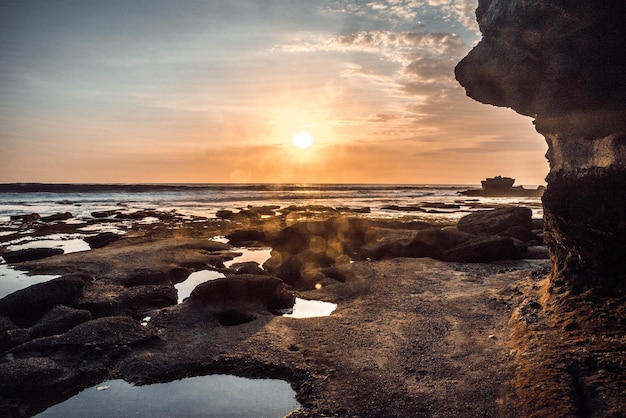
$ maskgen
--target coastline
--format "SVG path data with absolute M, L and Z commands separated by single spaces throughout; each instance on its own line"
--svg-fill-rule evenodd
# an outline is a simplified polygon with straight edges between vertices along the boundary
M 91 319 L 35 339 L 27 336 L 45 325 L 38 319 L 4 331 L 16 341 L 0 360 L 0 410 L 7 416 L 30 416 L 84 388 L 118 377 L 138 385 L 169 381 L 183 377 L 222 373 L 247 377 L 284 379 L 292 385 L 302 406 L 291 417 L 337 416 L 382 417 L 447 415 L 470 416 L 526 416 L 521 411 L 533 402 L 519 385 L 519 369 L 526 371 L 522 336 L 537 334 L 511 326 L 510 320 L 540 286 L 550 266 L 549 260 L 524 258 L 470 263 L 416 256 L 434 237 L 469 240 L 454 228 L 430 225 L 415 219 L 372 219 L 359 214 L 339 213 L 319 207 L 299 207 L 270 216 L 271 207 L 248 208 L 224 214 L 223 218 L 192 218 L 156 213 L 140 213 L 125 234 L 99 248 L 15 264 L 35 274 L 58 274 L 66 277 L 58 283 L 72 283 L 81 289 L 65 303 L 67 314 L 88 311 Z M 234 255 L 230 245 L 214 241 L 215 236 L 228 236 L 238 246 L 270 245 L 294 266 L 306 260 L 327 260 L 306 252 L 293 252 L 302 237 L 332 244 L 339 229 L 352 262 L 338 263 L 344 256 L 336 254 L 330 263 L 309 276 L 305 268 L 294 282 L 276 268 L 283 285 L 247 266 L 243 276 L 221 266 Z M 191 272 L 207 268 L 226 272 L 229 281 L 245 287 L 258 282 L 280 287 L 251 299 L 212 299 L 211 293 L 198 294 L 183 303 L 177 303 L 173 286 Z M 303 319 L 276 316 L 272 308 L 291 299 L 291 295 L 338 304 L 331 316 Z M 547 383 L 554 391 L 569 390 L 569 383 L 554 380 Z M 577 399 L 564 398 L 551 406 L 564 410 Z M 140 225 L 141 216 L 157 216 L 158 221 Z M 35 221 L 40 228 L 49 232 L 55 226 Z M 145 326 L 139 323 L 149 311 L 151 319 Z M 224 315 L 235 325 L 224 325 Z M 201 287 L 215 289 L 212 283 Z

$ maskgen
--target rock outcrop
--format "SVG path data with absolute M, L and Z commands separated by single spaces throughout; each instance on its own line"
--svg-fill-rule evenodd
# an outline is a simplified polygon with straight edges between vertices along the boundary
M 554 266 L 551 276 L 552 284 L 564 283 L 567 289 L 578 292 L 588 289 L 607 291 L 626 287 L 626 269 L 622 267 L 626 246 L 626 78 L 626 3 L 622 0 L 591 1 L 481 0 L 476 12 L 483 39 L 456 67 L 456 77 L 470 97 L 484 103 L 511 108 L 521 114 L 534 117 L 537 131 L 547 140 L 550 171 L 547 179 L 548 186 L 543 196 L 546 240 Z

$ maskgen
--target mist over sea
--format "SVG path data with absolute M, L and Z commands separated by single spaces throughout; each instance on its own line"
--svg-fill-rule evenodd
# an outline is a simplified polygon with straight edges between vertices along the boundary
M 403 185 L 333 184 L 116 184 L 112 185 L 92 184 L 54 184 L 21 183 L 0 185 L 0 223 L 7 223 L 12 215 L 35 213 L 44 216 L 70 211 L 75 219 L 89 218 L 94 211 L 113 210 L 127 212 L 143 210 L 174 211 L 180 215 L 214 217 L 218 210 L 227 209 L 234 210 L 251 206 L 273 205 L 282 207 L 319 205 L 336 208 L 369 208 L 369 217 L 383 217 L 417 216 L 427 219 L 457 219 L 473 210 L 504 205 L 524 205 L 532 208 L 535 217 L 541 217 L 541 202 L 539 197 L 468 197 L 460 194 L 463 190 L 480 188 L 476 185 Z

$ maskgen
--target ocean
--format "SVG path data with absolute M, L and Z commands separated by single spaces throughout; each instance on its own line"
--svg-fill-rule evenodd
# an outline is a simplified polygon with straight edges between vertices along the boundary
M 213 218 L 218 211 L 271 205 L 283 208 L 294 206 L 345 208 L 354 209 L 354 216 L 393 219 L 408 218 L 436 224 L 452 224 L 470 212 L 504 206 L 526 206 L 532 208 L 535 219 L 543 217 L 540 197 L 468 197 L 459 192 L 480 187 L 471 185 L 366 185 L 344 184 L 307 185 L 297 184 L 177 184 L 105 185 L 71 184 L 0 184 L 0 251 L 13 251 L 32 248 L 60 248 L 66 253 L 89 251 L 90 247 L 83 238 L 105 232 L 123 234 L 134 226 L 160 222 L 156 217 L 133 219 L 111 216 L 102 220 L 93 218 L 92 212 L 105 211 L 124 214 L 145 211 L 172 212 L 177 214 L 177 219 Z M 57 276 L 31 275 L 7 263 L 0 256 L 0 297 L 33 284 L 49 280 Z M 12 218 L 35 213 L 42 217 L 69 212 L 72 217 L 52 223 L 52 228 L 40 228 L 51 223 L 26 223 Z M 246 254 L 246 249 L 240 249 L 245 255 L 259 256 L 258 252 Z
M 114 210 L 125 212 L 145 210 L 174 211 L 181 215 L 213 217 L 218 210 L 234 210 L 251 206 L 275 205 L 279 207 L 317 205 L 333 207 L 369 208 L 369 216 L 389 218 L 411 215 L 428 220 L 454 220 L 474 210 L 505 205 L 523 205 L 533 208 L 533 217 L 542 218 L 540 197 L 469 197 L 459 194 L 464 190 L 480 188 L 475 185 L 386 185 L 344 184 L 145 184 L 138 185 L 37 184 L 20 184 L 0 185 L 0 227 L 8 223 L 12 215 L 36 213 L 42 216 L 70 212 L 74 219 L 88 219 L 94 211 Z

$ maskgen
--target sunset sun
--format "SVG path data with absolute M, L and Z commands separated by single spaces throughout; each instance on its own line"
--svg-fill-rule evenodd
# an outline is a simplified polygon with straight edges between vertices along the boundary
M 309 133 L 305 132 L 299 132 L 293 136 L 293 144 L 297 147 L 301 149 L 305 149 L 310 147 L 313 143 L 313 139 L 311 135 Z

